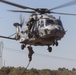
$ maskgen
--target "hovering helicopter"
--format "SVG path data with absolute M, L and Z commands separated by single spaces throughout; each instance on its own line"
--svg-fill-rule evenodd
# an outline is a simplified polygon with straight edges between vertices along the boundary
M 55 14 L 70 15 L 76 15 L 76 14 L 65 13 L 53 12 L 51 11 L 57 9 L 64 7 L 71 6 L 69 5 L 74 5 L 75 3 L 75 1 L 72 1 L 62 5 L 55 7 L 51 9 L 43 8 L 33 8 L 21 5 L 14 3 L 4 0 L 0 0 L 0 2 L 1 2 L 17 7 L 24 9 L 28 9 L 32 11 L 27 11 L 15 10 L 11 10 L 9 11 L 16 12 L 21 12 L 28 13 L 32 13 L 29 17 L 27 23 L 26 21 L 27 29 L 25 28 L 21 30 L 20 31 L 20 26 L 22 29 L 23 24 L 23 20 L 21 24 L 19 23 L 14 23 L 13 25 L 15 26 L 16 30 L 15 37 L 13 38 L 4 36 L 0 36 L 1 38 L 5 38 L 15 40 L 20 41 L 21 45 L 21 49 L 23 50 L 26 46 L 27 45 L 32 48 L 31 46 L 33 45 L 36 46 L 46 46 L 48 47 L 48 51 L 50 52 L 52 51 L 52 47 L 49 46 L 56 46 L 54 45 L 58 46 L 58 41 L 62 39 L 66 33 L 65 29 L 64 28 L 61 20 L 60 19 L 59 17 L 58 19 L 56 18 L 52 15 L 50 15 L 51 13 Z

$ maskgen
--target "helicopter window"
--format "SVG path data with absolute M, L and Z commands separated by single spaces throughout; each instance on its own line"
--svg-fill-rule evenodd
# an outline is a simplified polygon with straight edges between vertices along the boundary
M 44 25 L 44 21 L 42 19 L 40 27 L 43 27 Z
M 61 25 L 62 27 L 62 22 L 60 20 L 56 20 L 56 24 Z
M 46 20 L 46 25 L 55 24 L 53 20 L 47 19 Z

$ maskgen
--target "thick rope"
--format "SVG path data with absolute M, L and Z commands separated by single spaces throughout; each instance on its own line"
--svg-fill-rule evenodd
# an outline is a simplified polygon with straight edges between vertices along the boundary
M 26 70 L 29 66 L 31 61 L 30 60 L 26 67 Z

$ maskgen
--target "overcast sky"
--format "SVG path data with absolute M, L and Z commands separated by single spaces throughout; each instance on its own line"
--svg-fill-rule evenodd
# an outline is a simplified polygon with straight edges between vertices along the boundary
M 61 16 L 61 19 L 63 23 L 64 28 L 68 31 L 67 32 L 63 39 L 59 41 L 59 45 L 60 46 L 56 47 L 54 45 L 52 53 L 49 53 L 47 50 L 47 46 L 40 46 L 42 47 L 37 46 L 33 46 L 33 49 L 35 53 L 33 56 L 33 59 L 31 63 L 30 64 L 29 68 L 46 69 L 46 68 L 49 69 L 56 69 L 60 67 L 65 67 L 69 69 L 76 68 L 76 16 L 68 16 L 60 15 L 50 14 L 56 17 L 56 18 L 60 18 L 58 17 Z M 21 52 L 21 47 L 20 49 L 21 44 L 17 41 L 15 41 L 4 39 L 0 39 L 1 42 L 2 40 L 4 44 L 3 55 L 3 66 L 4 64 L 4 60 L 5 62 L 5 66 L 13 66 L 17 67 L 19 66 L 26 67 L 28 63 L 28 52 L 26 47 L 23 52 L 22 50 Z M 12 6 L 2 3 L 0 3 L 0 35 L 10 36 L 11 34 L 15 33 L 15 26 L 14 28 L 13 23 L 17 22 L 21 22 L 20 21 L 19 17 L 21 13 L 15 13 L 6 11 L 8 10 L 17 9 L 21 10 L 22 9 Z M 25 6 L 37 8 L 48 8 L 50 9 L 59 5 L 72 1 L 72 0 L 65 1 L 63 0 L 7 0 L 9 1 L 20 4 Z M 71 13 L 75 13 L 76 15 L 76 5 L 72 5 L 74 6 L 71 6 L 55 10 L 53 11 L 62 12 Z M 26 20 L 29 16 L 31 14 L 22 13 L 22 14 L 25 19 Z M 26 27 L 26 25 L 23 26 Z

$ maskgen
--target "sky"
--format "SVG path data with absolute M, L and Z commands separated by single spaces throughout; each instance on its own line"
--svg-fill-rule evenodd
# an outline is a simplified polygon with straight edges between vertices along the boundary
M 33 49 L 35 53 L 34 52 L 33 58 L 28 68 L 31 69 L 29 68 L 44 69 L 58 69 L 60 66 L 61 68 L 64 67 L 70 69 L 74 68 L 72 67 L 76 68 L 76 31 L 75 33 L 76 29 L 76 16 L 68 16 L 56 14 L 56 15 L 54 14 L 50 14 L 56 17 L 57 18 L 61 17 L 61 20 L 66 31 L 67 31 L 65 36 L 59 41 L 59 45 L 58 47 L 54 46 L 53 47 L 52 46 L 53 50 L 50 54 L 47 50 L 47 46 L 33 46 Z M 28 63 L 28 52 L 26 47 L 23 51 L 22 51 L 20 47 L 22 45 L 18 42 L 20 41 L 16 41 L 5 39 L 0 38 L 0 41 L 3 41 L 4 45 L 3 52 L 3 65 L 8 66 L 12 66 L 17 67 L 21 66 L 22 67 L 26 67 Z M 23 13 L 17 13 L 6 11 L 9 10 L 17 9 L 21 10 L 22 9 L 12 6 L 2 3 L 0 3 L 0 35 L 9 36 L 17 31 L 15 31 L 15 26 L 14 28 L 13 23 L 18 22 L 20 22 L 20 19 L 19 18 L 20 14 L 22 14 L 25 19 L 26 22 L 26 20 L 29 16 L 30 14 Z M 46 8 L 50 9 L 59 5 L 72 1 L 73 0 L 67 0 L 69 1 L 65 0 L 66 1 L 62 0 L 44 0 L 46 1 L 42 0 L 7 0 L 9 1 L 20 4 L 26 6 L 36 8 Z M 76 5 L 72 5 L 74 6 L 68 6 L 70 7 L 61 8 L 53 11 L 59 12 L 72 13 L 76 14 Z M 23 26 L 26 27 L 26 24 Z

